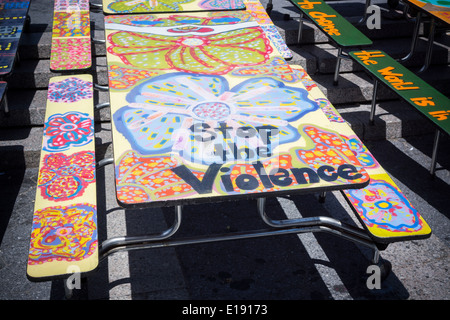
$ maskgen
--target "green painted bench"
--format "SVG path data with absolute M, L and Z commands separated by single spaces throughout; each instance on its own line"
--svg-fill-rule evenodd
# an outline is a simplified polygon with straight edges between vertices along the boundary
M 66 289 L 73 289 L 72 277 L 86 275 L 96 269 L 99 262 L 98 251 L 95 149 L 93 93 L 92 75 L 71 75 L 50 78 L 48 93 L 36 193 L 27 267 L 27 276 L 30 281 L 47 281 L 55 279 L 65 279 L 64 284 Z
M 301 79 L 307 89 L 321 108 L 335 129 L 343 138 L 371 178 L 369 185 L 361 189 L 345 190 L 341 191 L 359 221 L 380 250 L 386 249 L 387 245 L 394 242 L 424 239 L 431 236 L 431 230 L 426 221 L 402 192 L 389 175 L 377 161 L 368 149 L 317 86 L 312 84 L 312 80 L 300 66 L 291 66 L 294 70 L 298 70 L 304 75 Z M 325 195 L 321 195 L 322 202 Z
M 379 50 L 361 51 L 353 51 L 348 54 L 352 58 L 368 72 L 374 79 L 374 85 L 371 109 L 369 121 L 373 125 L 376 106 L 376 100 L 378 84 L 380 82 L 393 91 L 423 116 L 436 127 L 435 139 L 434 140 L 430 173 L 434 176 L 436 168 L 436 159 L 439 141 L 441 133 L 450 135 L 450 99 L 434 88 L 408 69 L 384 52 Z
M 335 70 L 333 83 L 337 86 L 341 59 L 349 57 L 343 53 L 344 49 L 368 47 L 372 45 L 372 41 L 367 37 L 347 20 L 343 17 L 330 6 L 322 0 L 299 0 L 290 0 L 300 11 L 298 42 L 300 42 L 302 34 L 304 14 L 321 30 L 322 30 L 327 37 L 337 46 L 338 50 L 337 60 Z
M 55 0 L 54 5 L 54 10 L 52 30 L 52 36 L 50 62 L 50 70 L 55 72 L 76 71 L 81 71 L 90 69 L 92 65 L 91 42 L 89 0 L 81 0 L 74 3 L 62 0 Z

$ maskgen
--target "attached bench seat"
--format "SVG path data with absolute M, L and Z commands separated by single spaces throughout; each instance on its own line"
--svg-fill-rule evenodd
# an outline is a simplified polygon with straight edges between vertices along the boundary
M 55 72 L 74 71 L 79 71 L 88 70 L 92 65 L 90 18 L 89 5 L 89 0 L 80 0 L 74 3 L 63 0 L 55 0 L 54 5 L 54 10 L 52 32 L 52 37 L 50 61 L 50 70 Z
M 67 278 L 75 272 L 82 274 L 92 271 L 98 266 L 98 249 L 96 195 L 96 174 L 94 124 L 93 85 L 91 75 L 56 76 L 50 79 L 49 85 L 39 170 L 27 268 L 27 277 L 32 281 L 46 281 L 57 278 Z
M 442 133 L 450 135 L 450 99 L 434 88 L 408 69 L 384 52 L 380 50 L 351 51 L 348 55 L 366 70 L 374 79 L 374 85 L 370 117 L 370 123 L 374 124 L 374 118 L 376 107 L 376 100 L 378 84 L 380 82 L 395 92 L 399 97 L 405 101 L 434 125 L 436 126 L 436 132 L 430 169 L 430 173 L 434 175 L 436 168 L 436 158 L 440 134 Z
M 0 78 L 3 79 L 10 75 L 18 58 L 17 52 L 23 31 L 26 25 L 29 21 L 28 13 L 30 1 L 10 1 L 0 0 L 0 69 Z
M 431 234 L 431 230 L 427 223 L 397 186 L 386 171 L 382 167 L 355 133 L 317 86 L 312 84 L 312 80 L 300 66 L 290 65 L 294 70 L 298 70 L 303 76 L 301 77 L 306 87 L 325 113 L 335 129 L 343 136 L 350 149 L 355 153 L 358 159 L 370 176 L 371 180 L 369 185 L 362 189 L 343 190 L 342 193 L 361 223 L 374 241 L 378 244 L 385 245 L 393 242 L 428 238 Z
M 267 13 L 265 9 L 259 0 L 243 0 L 247 11 L 253 16 L 265 33 L 268 38 L 272 43 L 275 47 L 275 48 L 285 60 L 289 60 L 293 58 L 292 53 L 288 47 Z
M 372 41 L 367 37 L 347 20 L 343 17 L 330 6 L 322 0 L 299 0 L 290 0 L 300 11 L 298 43 L 300 42 L 302 34 L 303 19 L 303 15 L 305 15 L 337 46 L 338 50 L 337 60 L 334 77 L 334 84 L 337 86 L 341 59 L 348 57 L 342 53 L 344 49 L 366 47 L 372 45 Z

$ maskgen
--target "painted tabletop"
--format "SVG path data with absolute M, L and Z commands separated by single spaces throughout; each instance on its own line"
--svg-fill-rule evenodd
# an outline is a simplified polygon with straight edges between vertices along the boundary
M 411 4 L 420 9 L 428 13 L 437 18 L 446 24 L 450 24 L 450 1 L 446 0 L 405 0 L 405 2 Z
M 12 70 L 24 25 L 29 7 L 29 1 L 12 1 L 0 0 L 0 76 L 4 76 L 10 73 Z
M 372 45 L 372 41 L 356 28 L 346 19 L 338 13 L 328 4 L 321 0 L 316 0 L 312 1 L 306 0 L 288 0 L 309 17 L 313 23 L 323 30 L 334 41 L 342 47 L 365 46 Z
M 103 0 L 103 12 L 106 14 L 119 14 L 142 13 L 158 13 L 181 12 L 208 11 L 225 10 L 241 10 L 246 8 L 243 0 Z
M 310 96 L 299 78 L 279 54 L 253 17 L 246 11 L 230 14 L 227 11 L 175 14 L 107 16 L 105 22 L 114 150 L 116 188 L 118 201 L 124 206 L 149 205 L 159 206 L 266 196 L 270 193 L 312 192 L 345 188 L 359 188 L 368 184 L 369 178 L 362 166 L 340 136 L 332 127 L 316 101 Z

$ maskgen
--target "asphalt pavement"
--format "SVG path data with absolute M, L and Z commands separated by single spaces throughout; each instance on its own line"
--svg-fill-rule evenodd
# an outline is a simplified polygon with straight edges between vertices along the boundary
M 391 244 L 381 254 L 382 259 L 390 262 L 392 270 L 379 289 L 369 288 L 367 284 L 371 253 L 367 248 L 332 235 L 320 233 L 282 236 L 115 253 L 101 263 L 98 269 L 83 285 L 81 290 L 75 290 L 73 299 L 104 300 L 211 300 L 223 301 L 304 300 L 448 300 L 450 296 L 450 139 L 444 136 L 441 141 L 438 157 L 438 170 L 435 177 L 431 177 L 428 171 L 433 140 L 432 133 L 389 139 L 365 141 L 368 148 L 428 223 L 433 231 L 431 238 Z M 0 247 L 0 300 L 61 300 L 65 297 L 61 280 L 38 283 L 30 282 L 26 277 L 26 266 L 34 200 L 36 189 L 37 167 L 0 168 L 1 209 L 0 224 L 2 237 Z M 125 210 L 119 207 L 114 197 L 113 166 L 106 166 L 98 171 L 97 181 L 98 199 L 98 225 L 100 240 L 118 235 L 151 233 L 167 228 L 173 221 L 173 208 L 157 208 L 146 210 Z M 265 226 L 256 212 L 256 200 L 185 206 L 182 226 L 177 236 L 194 236 L 213 232 L 222 233 L 261 228 Z M 329 192 L 324 203 L 319 203 L 317 194 L 268 198 L 267 210 L 273 218 L 310 217 L 320 215 L 333 217 L 358 227 L 358 221 L 339 192 Z M 52 0 L 34 0 L 30 9 L 31 23 L 44 24 L 51 20 Z M 104 151 L 110 149 L 109 122 L 97 123 L 96 134 L 98 143 Z M 278 6 L 274 1 L 274 15 L 280 17 L 292 11 L 291 6 Z

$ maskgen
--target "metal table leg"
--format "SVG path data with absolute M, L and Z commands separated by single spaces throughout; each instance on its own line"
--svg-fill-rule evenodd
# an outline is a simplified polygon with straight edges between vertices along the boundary
M 410 52 L 404 57 L 398 60 L 401 62 L 404 62 L 410 59 L 412 56 L 415 50 L 419 33 L 421 21 L 421 13 L 420 11 L 417 15 L 416 20 L 415 27 L 412 40 Z
M 434 17 L 431 21 L 430 30 L 428 40 L 428 45 L 427 52 L 424 65 L 418 72 L 419 73 L 421 73 L 427 70 L 431 62 L 432 53 L 434 41 L 434 39 L 435 29 L 436 25 Z
M 434 140 L 432 155 L 430 170 L 430 174 L 434 176 L 436 170 L 437 154 L 440 136 L 440 132 L 439 129 L 436 129 Z

